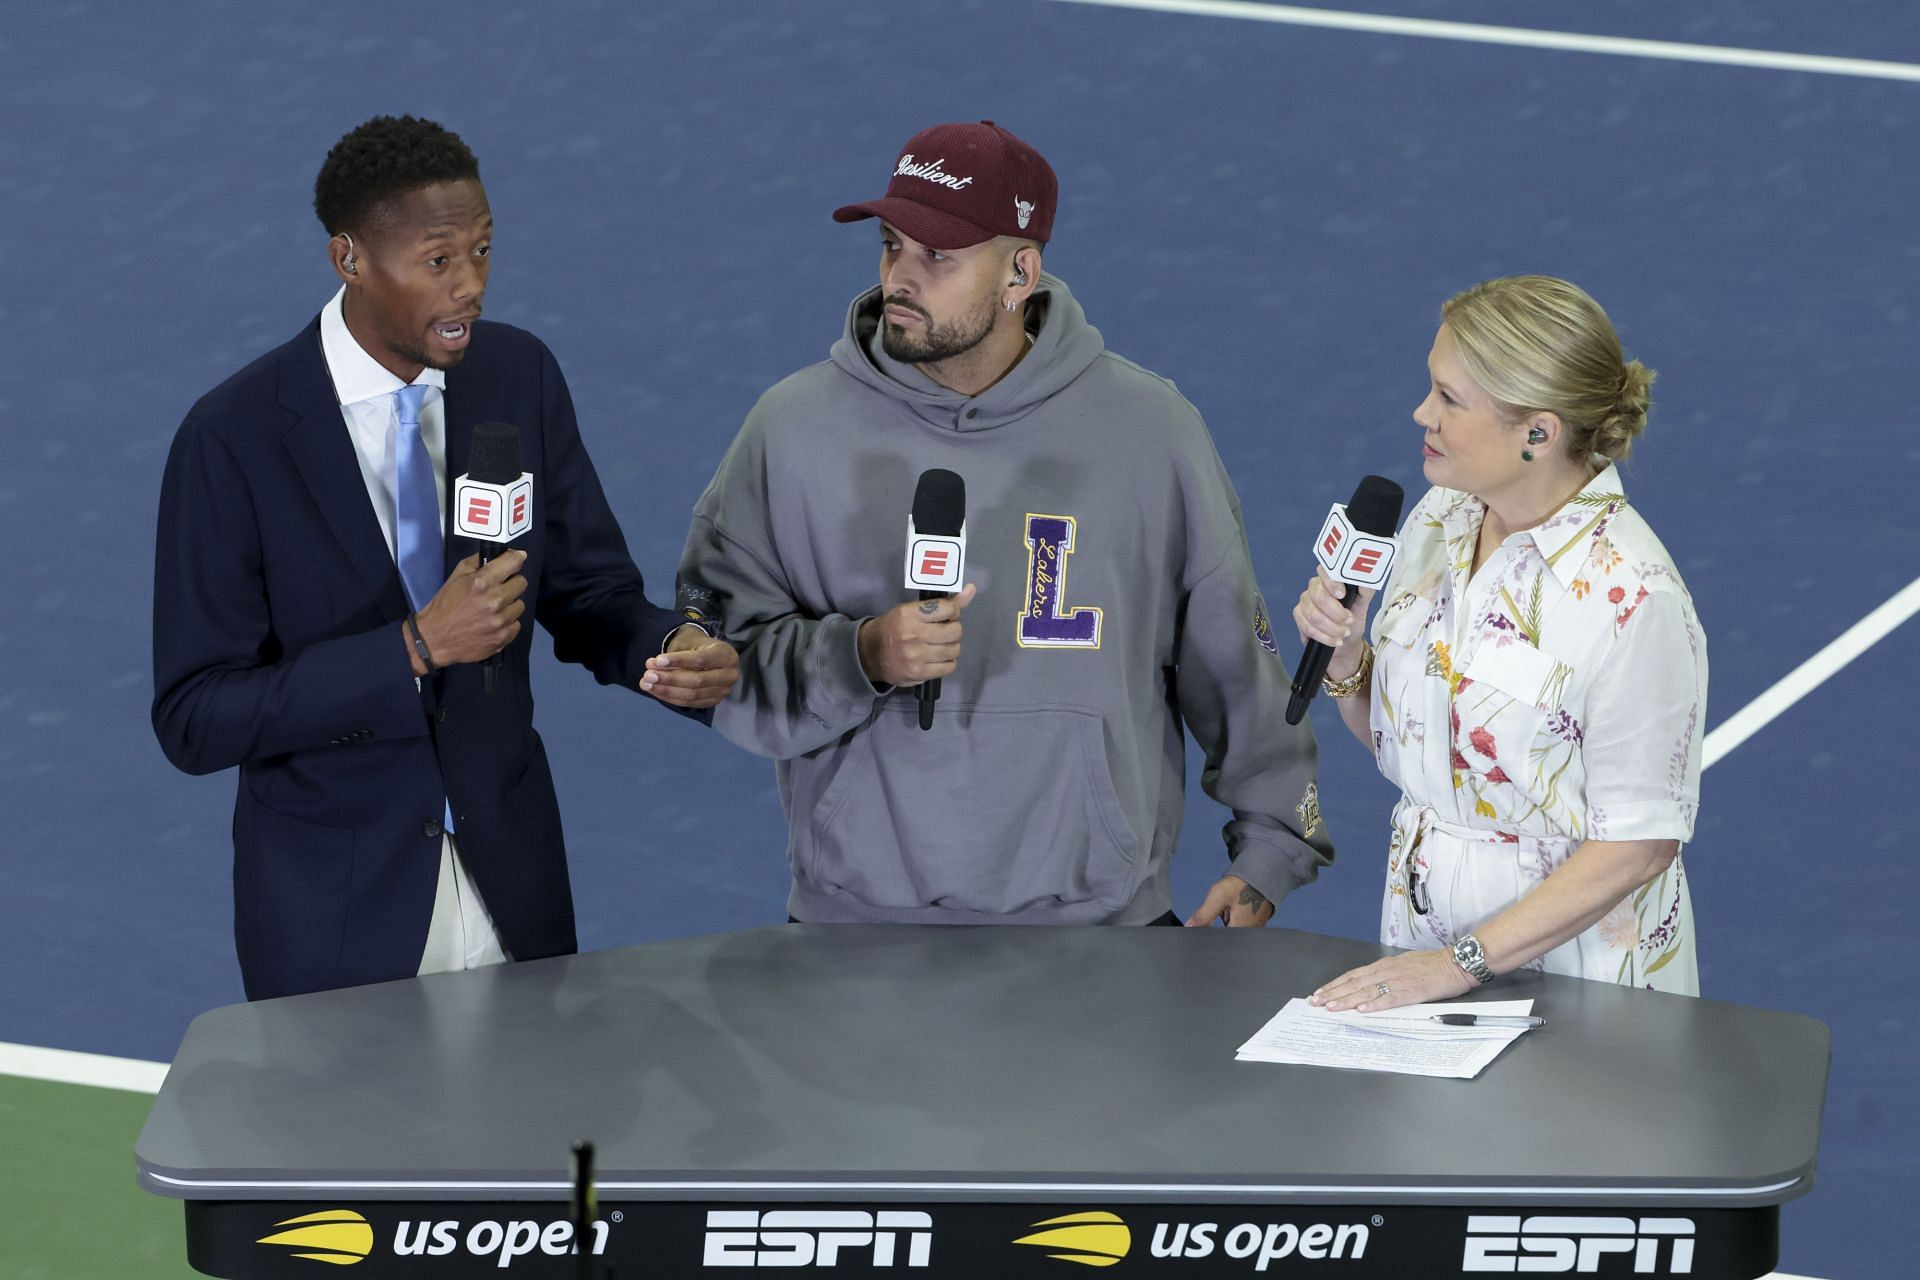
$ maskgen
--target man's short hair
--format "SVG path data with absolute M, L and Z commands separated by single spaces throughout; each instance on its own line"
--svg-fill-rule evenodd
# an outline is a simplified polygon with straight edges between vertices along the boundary
M 315 181 L 314 211 L 328 233 L 362 231 L 389 201 L 410 190 L 445 182 L 479 178 L 478 162 L 461 138 L 434 121 L 409 116 L 376 116 L 346 134 L 330 150 Z

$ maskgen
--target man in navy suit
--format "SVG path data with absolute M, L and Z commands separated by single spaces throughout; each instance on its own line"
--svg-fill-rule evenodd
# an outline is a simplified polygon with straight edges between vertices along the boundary
M 490 264 L 491 216 L 475 158 L 458 137 L 429 121 L 381 116 L 350 132 L 328 153 L 314 199 L 341 289 L 313 323 L 199 400 L 179 430 L 168 461 L 159 510 L 154 604 L 155 730 L 170 761 L 191 774 L 240 768 L 234 823 L 236 944 L 248 996 L 261 998 L 572 952 L 577 940 L 559 814 L 545 752 L 532 724 L 526 609 L 552 634 L 558 657 L 694 715 L 720 701 L 738 680 L 737 652 L 705 623 L 651 604 L 581 440 L 566 382 L 549 350 L 528 332 L 479 319 Z M 534 488 L 534 525 L 487 565 L 452 533 L 448 497 L 482 421 L 516 425 Z M 503 664 L 490 691 L 480 664 L 498 652 Z

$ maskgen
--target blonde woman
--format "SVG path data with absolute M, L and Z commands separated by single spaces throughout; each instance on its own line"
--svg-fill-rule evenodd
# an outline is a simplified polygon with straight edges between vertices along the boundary
M 1706 640 L 1671 557 L 1627 498 L 1617 467 L 1646 423 L 1652 372 L 1625 358 L 1606 313 L 1576 285 L 1544 276 L 1488 280 L 1447 301 L 1429 359 L 1431 391 L 1412 415 L 1423 430 L 1423 473 L 1433 485 L 1404 524 L 1401 553 L 1367 644 L 1362 633 L 1371 591 L 1346 608 L 1324 574 L 1308 584 L 1293 613 L 1302 638 L 1337 646 L 1325 680 L 1344 721 L 1404 793 L 1394 810 L 1380 940 L 1409 951 L 1340 975 L 1315 992 L 1313 1002 L 1333 1010 L 1375 1010 L 1457 996 L 1499 974 L 1523 968 L 1698 995 L 1692 916 L 1680 850 L 1695 826 L 1707 679 Z

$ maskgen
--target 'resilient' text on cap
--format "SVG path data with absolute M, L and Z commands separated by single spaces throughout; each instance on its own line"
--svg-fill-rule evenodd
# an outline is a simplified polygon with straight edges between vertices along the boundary
M 1045 243 L 1050 239 L 1057 198 L 1057 179 L 1042 155 L 1014 134 L 991 121 L 936 125 L 915 135 L 901 150 L 883 198 L 839 208 L 832 214 L 836 221 L 849 222 L 879 217 L 919 243 L 941 250 L 962 249 L 1002 235 Z

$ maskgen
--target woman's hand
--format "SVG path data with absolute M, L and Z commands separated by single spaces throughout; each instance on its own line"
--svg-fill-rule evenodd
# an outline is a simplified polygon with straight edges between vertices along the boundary
M 1364 640 L 1364 619 L 1376 591 L 1370 588 L 1359 588 L 1351 605 L 1342 605 L 1341 599 L 1346 587 L 1321 567 L 1316 567 L 1316 574 L 1302 593 L 1292 613 L 1303 646 L 1311 640 L 1334 647 L 1335 651 L 1328 665 L 1326 676 L 1336 681 L 1347 679 L 1359 668 Z
M 1458 997 L 1478 986 L 1453 960 L 1450 950 L 1422 950 L 1389 957 L 1346 973 L 1316 989 L 1308 1003 L 1335 1012 L 1351 1010 L 1370 1012 Z

